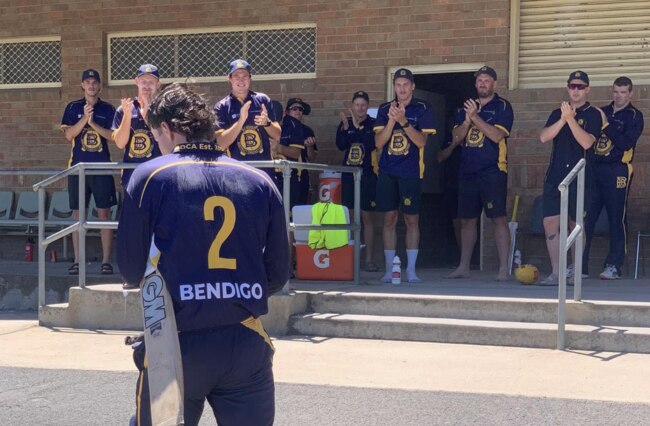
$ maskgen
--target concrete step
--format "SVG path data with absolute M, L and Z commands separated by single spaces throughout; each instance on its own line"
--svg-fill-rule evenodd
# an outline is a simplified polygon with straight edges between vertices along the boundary
M 450 296 L 411 295 L 364 293 L 315 292 L 310 294 L 310 304 L 312 312 L 331 312 L 348 314 L 437 318 L 453 318 L 475 320 L 520 322 L 529 323 L 557 323 L 557 301 L 545 299 Z M 567 323 L 571 324 L 629 326 L 640 327 L 650 326 L 650 303 L 589 301 L 577 302 L 570 300 L 567 303 Z
M 525 323 L 521 322 L 415 317 L 365 315 L 326 313 L 312 313 L 293 316 L 290 325 L 291 334 L 311 335 L 329 337 L 359 338 L 418 341 L 541 348 L 556 348 L 557 325 L 552 323 Z M 567 347 L 572 349 L 602 351 L 623 352 L 650 353 L 650 328 L 638 327 L 566 325 L 566 339 Z

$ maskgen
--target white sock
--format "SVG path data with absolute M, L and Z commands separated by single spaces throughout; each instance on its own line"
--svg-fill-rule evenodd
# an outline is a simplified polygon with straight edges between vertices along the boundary
M 392 263 L 395 256 L 396 250 L 384 250 L 385 260 L 385 274 L 382 280 L 386 281 L 387 278 L 389 282 L 390 281 L 392 276 Z
M 408 262 L 406 270 L 407 274 L 407 278 L 409 282 L 418 282 L 422 281 L 417 277 L 415 270 L 416 266 L 416 262 L 419 250 L 417 249 L 406 249 Z

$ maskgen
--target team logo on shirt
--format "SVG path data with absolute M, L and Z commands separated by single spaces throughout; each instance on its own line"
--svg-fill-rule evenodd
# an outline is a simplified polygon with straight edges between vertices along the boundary
M 396 156 L 408 155 L 409 151 L 409 145 L 407 137 L 403 130 L 393 131 L 391 138 L 388 149 L 388 155 L 398 155 Z
M 613 144 L 607 135 L 601 134 L 598 140 L 595 145 L 594 150 L 596 155 L 604 156 L 608 156 L 613 148 Z
M 347 165 L 354 166 L 358 166 L 362 165 L 364 156 L 364 148 L 362 144 L 358 143 L 353 143 L 350 148 L 346 162 Z
M 101 136 L 93 129 L 86 129 L 86 130 L 81 139 L 81 150 L 85 152 L 100 152 L 103 150 L 101 142 Z
M 153 152 L 153 145 L 152 140 L 149 134 L 146 130 L 138 129 L 140 130 L 135 130 L 130 142 L 128 157 L 131 158 L 139 158 L 137 159 L 147 158 L 151 157 Z
M 482 131 L 477 127 L 472 125 L 467 134 L 466 139 L 466 146 L 474 148 L 482 148 L 485 137 Z
M 256 126 L 247 126 L 242 129 L 241 135 L 239 139 L 238 145 L 240 153 L 243 156 L 263 153 L 264 151 L 262 144 L 260 135 L 257 130 Z

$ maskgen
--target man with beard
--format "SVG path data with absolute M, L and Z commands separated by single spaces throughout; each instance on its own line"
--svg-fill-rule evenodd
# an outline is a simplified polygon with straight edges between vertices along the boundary
M 454 142 L 465 141 L 462 145 L 459 179 L 458 215 L 461 221 L 461 254 L 459 267 L 446 278 L 461 278 L 469 276 L 469 271 L 472 253 L 477 239 L 477 222 L 483 210 L 493 223 L 500 268 L 495 279 L 500 282 L 508 279 L 508 265 L 509 231 L 506 217 L 507 171 L 506 143 L 513 124 L 513 111 L 509 102 L 494 92 L 496 86 L 497 74 L 493 67 L 483 66 L 475 74 L 475 86 L 479 99 L 469 99 L 465 101 L 463 109 L 458 112 L 456 119 L 456 125 L 452 132 Z
M 99 96 L 101 89 L 100 75 L 96 70 L 88 69 L 82 73 L 81 89 L 84 93 L 84 97 L 68 104 L 62 120 L 61 127 L 66 139 L 72 143 L 72 150 L 68 168 L 80 162 L 111 162 L 108 141 L 112 138 L 110 129 L 115 113 L 115 108 L 110 104 L 101 100 Z M 92 175 L 86 175 L 85 204 L 87 209 L 91 193 L 95 200 L 99 219 L 103 221 L 110 221 L 110 208 L 116 204 L 114 176 Z M 113 274 L 113 268 L 109 261 L 113 236 L 113 231 L 109 229 L 102 229 L 100 234 L 103 254 L 101 274 Z M 79 220 L 79 176 L 71 175 L 68 180 L 69 203 L 75 220 Z M 67 272 L 72 275 L 77 275 L 79 271 L 78 232 L 73 232 L 74 262 Z
M 114 141 L 119 148 L 124 150 L 123 163 L 141 163 L 160 156 L 161 152 L 146 121 L 149 106 L 160 88 L 159 71 L 156 66 L 149 64 L 144 64 L 137 71 L 135 82 L 138 88 L 138 96 L 134 98 L 123 98 L 116 112 L 112 127 Z M 126 189 L 133 169 L 124 169 L 121 180 L 123 189 Z
M 579 160 L 586 157 L 586 153 L 593 145 L 600 135 L 602 123 L 601 111 L 587 103 L 587 96 L 590 90 L 588 74 L 583 71 L 574 71 L 569 76 L 567 83 L 567 90 L 570 102 L 563 101 L 559 108 L 552 112 L 540 134 L 541 143 L 553 142 L 553 146 L 549 165 L 545 179 L 543 195 L 543 224 L 545 232 L 547 249 L 552 267 L 552 272 L 547 278 L 539 283 L 544 286 L 557 286 L 558 282 L 560 247 L 559 235 L 560 229 L 560 206 L 561 200 L 558 185 L 576 165 Z M 571 228 L 575 228 L 576 194 L 576 181 L 570 186 L 569 199 L 569 224 Z

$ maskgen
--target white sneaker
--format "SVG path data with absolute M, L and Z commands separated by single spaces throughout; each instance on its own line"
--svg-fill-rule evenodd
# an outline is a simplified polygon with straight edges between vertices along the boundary
M 543 280 L 538 283 L 539 286 L 557 286 L 559 285 L 558 278 L 555 274 L 551 273 L 547 278 Z
M 620 279 L 620 276 L 616 266 L 612 265 L 606 265 L 604 270 L 603 271 L 599 276 L 600 279 L 607 280 L 613 280 Z
M 568 282 L 574 278 L 574 267 L 573 265 L 569 265 L 567 268 L 566 273 L 567 282 Z M 581 275 L 583 280 L 589 278 L 589 275 L 583 272 Z

